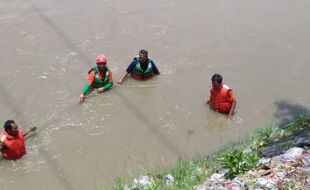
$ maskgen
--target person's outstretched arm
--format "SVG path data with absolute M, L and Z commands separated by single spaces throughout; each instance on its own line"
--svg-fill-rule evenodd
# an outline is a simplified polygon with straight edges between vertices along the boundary
M 88 81 L 86 85 L 84 87 L 82 91 L 82 94 L 80 96 L 80 101 L 81 103 L 84 99 L 86 94 L 89 93 L 90 89 L 91 91 L 91 87 L 94 81 L 95 77 L 95 75 L 93 71 L 89 73 L 88 76 Z
M 123 74 L 121 78 L 119 79 L 118 84 L 122 84 L 124 81 L 133 70 L 136 65 L 137 62 L 135 60 L 131 62 L 129 66 L 128 66 L 126 70 Z
M 228 114 L 228 118 L 231 119 L 235 109 L 237 102 L 235 99 L 232 103 L 231 109 L 230 110 Z
M 27 131 L 23 134 L 24 138 L 26 136 L 31 132 L 35 132 L 37 128 L 38 127 L 32 127 L 26 130 Z
M 211 97 L 207 98 L 209 99 L 206 99 L 206 104 L 210 104 L 211 102 Z
M 234 112 L 237 102 L 235 98 L 232 90 L 229 90 L 228 93 L 228 97 L 231 101 L 231 105 L 232 103 L 230 110 L 228 114 L 228 119 L 231 119 L 234 113 Z
M 118 84 L 122 84 L 129 74 L 130 73 L 128 73 L 125 71 L 120 79 L 119 78 Z

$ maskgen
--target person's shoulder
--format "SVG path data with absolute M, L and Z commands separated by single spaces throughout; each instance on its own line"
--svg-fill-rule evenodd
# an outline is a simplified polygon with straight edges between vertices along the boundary
M 93 73 L 94 74 L 96 69 L 98 68 L 94 67 L 92 68 L 88 71 L 88 75 L 89 74 Z
M 138 63 L 138 59 L 136 59 L 134 58 L 130 64 L 129 67 L 133 67 L 137 65 Z
M 131 62 L 131 64 L 135 64 L 138 63 L 139 59 L 138 57 L 134 57 Z
M 0 142 L 4 142 L 7 137 L 5 133 L 6 132 L 2 132 L 0 135 Z
M 152 64 L 151 65 L 156 67 L 156 65 L 153 59 L 151 58 L 149 58 L 148 62 Z
M 227 93 L 229 97 L 233 96 L 233 91 L 228 85 L 224 84 L 223 86 L 227 91 Z
M 228 89 L 227 92 L 227 93 L 229 96 L 233 95 L 233 90 L 232 89 Z
M 153 63 L 155 62 L 153 58 L 148 58 L 148 62 L 149 60 L 152 64 Z
M 228 90 L 232 90 L 228 85 L 224 84 L 223 83 L 223 87 Z
M 230 101 L 235 101 L 235 97 L 232 89 L 228 89 L 227 93 L 227 97 L 228 97 Z
M 136 64 L 139 62 L 139 56 L 136 56 L 133 58 L 131 63 Z

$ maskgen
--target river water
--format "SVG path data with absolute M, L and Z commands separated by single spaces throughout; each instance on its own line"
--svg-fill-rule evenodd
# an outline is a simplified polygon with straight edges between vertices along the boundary
M 174 165 L 179 156 L 193 157 L 197 154 L 207 154 L 232 142 L 242 141 L 253 129 L 274 124 L 283 124 L 292 117 L 310 110 L 310 61 L 310 1 L 274 0 L 191 0 L 160 0 L 156 1 L 136 0 L 127 1 L 115 0 L 94 1 L 52 0 L 13 0 L 0 2 L 0 61 L 1 65 L 0 84 L 0 115 L 2 124 L 8 119 L 15 119 L 22 130 L 33 124 L 38 127 L 38 133 L 26 140 L 28 154 L 16 162 L 0 159 L 0 182 L 1 190 L 38 189 L 50 190 L 75 189 L 79 190 L 96 189 L 111 184 L 117 175 L 128 179 L 149 169 L 161 168 Z M 233 89 L 238 102 L 234 118 L 230 122 L 225 117 L 212 112 L 204 103 L 209 94 L 210 79 L 214 73 L 221 73 L 225 83 Z M 78 98 L 86 82 L 87 72 L 95 63 L 95 57 L 100 54 L 105 54 L 108 58 L 108 67 L 112 70 L 115 84 L 111 90 L 102 94 L 89 96 L 83 104 L 78 104 Z M 141 48 L 147 49 L 159 68 L 161 75 L 145 82 L 128 79 L 121 86 L 116 84 L 123 71 Z

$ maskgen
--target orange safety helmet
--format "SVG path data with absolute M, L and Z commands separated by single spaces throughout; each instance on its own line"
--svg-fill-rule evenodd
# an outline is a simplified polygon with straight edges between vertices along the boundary
M 96 62 L 98 64 L 106 64 L 107 63 L 107 59 L 105 55 L 99 55 L 98 57 L 97 55 Z

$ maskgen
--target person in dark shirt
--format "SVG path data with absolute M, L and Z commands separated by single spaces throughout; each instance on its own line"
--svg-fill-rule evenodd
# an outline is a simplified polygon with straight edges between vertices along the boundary
M 139 51 L 139 57 L 135 57 L 126 70 L 118 82 L 118 84 L 122 84 L 129 74 L 131 74 L 131 76 L 137 80 L 145 80 L 150 78 L 155 75 L 159 75 L 160 73 L 157 68 L 153 60 L 149 58 L 148 59 L 148 54 L 147 50 L 143 49 Z

